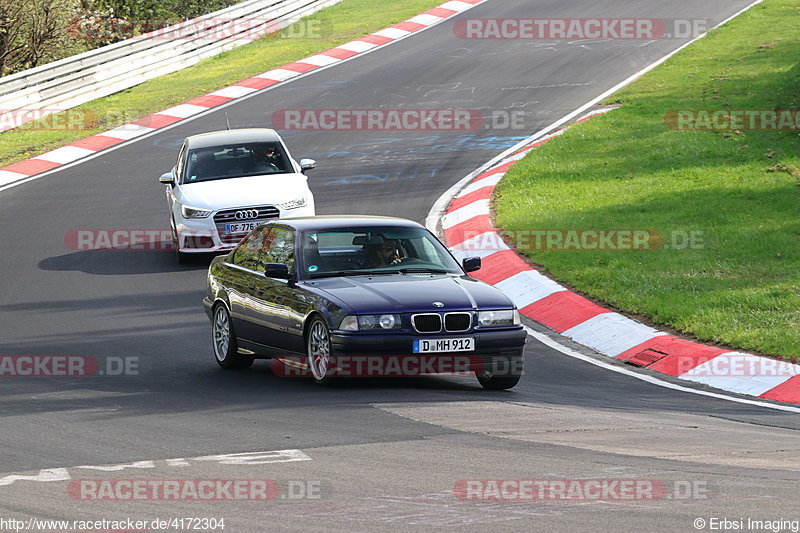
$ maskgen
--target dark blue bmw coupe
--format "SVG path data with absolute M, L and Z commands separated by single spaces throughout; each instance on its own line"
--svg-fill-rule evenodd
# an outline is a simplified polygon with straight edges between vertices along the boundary
M 389 217 L 331 216 L 274 220 L 256 227 L 227 255 L 216 257 L 209 266 L 207 294 L 203 302 L 211 321 L 214 353 L 222 368 L 248 368 L 256 358 L 270 358 L 303 370 L 321 384 L 337 376 L 408 375 L 474 372 L 483 388 L 504 390 L 516 385 L 523 372 L 523 349 L 526 338 L 517 309 L 501 291 L 466 275 L 480 268 L 480 258 L 467 258 L 460 264 L 431 232 L 416 222 Z

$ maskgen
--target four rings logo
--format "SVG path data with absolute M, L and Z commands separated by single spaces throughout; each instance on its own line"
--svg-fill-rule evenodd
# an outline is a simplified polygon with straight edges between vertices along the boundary
M 242 220 L 253 219 L 258 218 L 259 214 L 258 210 L 252 209 L 254 210 L 247 210 L 237 211 L 235 214 L 235 218 L 238 220 Z

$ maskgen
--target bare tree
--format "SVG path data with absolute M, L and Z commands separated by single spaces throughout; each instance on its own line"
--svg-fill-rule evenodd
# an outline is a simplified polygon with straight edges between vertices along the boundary
M 0 0 L 0 76 L 33 67 L 64 55 L 68 39 L 66 28 L 68 19 L 74 11 L 74 0 Z
M 24 1 L 0 0 L 0 76 L 4 76 L 8 66 L 17 64 L 19 57 L 24 53 L 25 43 L 23 38 L 25 25 L 23 21 Z

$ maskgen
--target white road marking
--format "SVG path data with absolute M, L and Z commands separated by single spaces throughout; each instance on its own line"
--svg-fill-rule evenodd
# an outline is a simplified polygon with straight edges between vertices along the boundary
M 490 199 L 485 199 L 483 200 L 478 200 L 456 210 L 446 214 L 442 219 L 442 227 L 446 229 L 477 216 L 486 215 L 490 214 Z
M 180 104 L 156 113 L 158 114 L 181 118 L 187 118 L 189 117 L 207 110 L 208 108 L 201 106 L 190 104 Z
M 108 466 L 78 466 L 76 468 L 109 472 L 122 471 L 129 468 L 138 468 L 140 469 L 145 468 L 150 469 L 156 466 L 154 461 L 138 461 L 133 463 Z
M 372 35 L 375 35 L 392 39 L 398 39 L 406 36 L 412 33 L 398 28 L 391 28 L 391 27 L 373 33 Z
M 312 458 L 300 450 L 294 449 L 285 450 L 224 454 L 197 457 L 189 459 L 180 458 L 155 461 L 149 460 L 117 465 L 79 466 L 73 468 L 110 472 L 120 471 L 131 468 L 150 469 L 160 466 L 173 467 L 182 467 L 191 466 L 190 461 L 208 461 L 215 462 L 221 465 L 247 465 L 247 466 L 312 460 Z M 0 478 L 0 486 L 10 485 L 18 481 L 50 482 L 57 481 L 67 481 L 73 479 L 69 468 L 41 469 L 38 474 L 10 474 Z
M 84 157 L 88 155 L 91 155 L 96 151 L 73 146 L 65 146 L 37 156 L 36 159 L 62 164 L 68 163 Z
M 347 43 L 345 43 L 336 47 L 344 50 L 362 53 L 378 46 L 378 45 L 364 41 L 359 40 L 355 40 Z
M 208 94 L 211 96 L 219 96 L 231 98 L 235 99 L 257 91 L 257 89 L 250 87 L 239 86 L 235 85 L 233 85 L 217 90 Z
M 523 309 L 529 305 L 538 301 L 557 292 L 567 291 L 565 288 L 535 270 L 527 270 L 518 273 L 494 284 L 506 294 L 519 309 Z
M 45 482 L 70 480 L 71 476 L 66 468 L 56 468 L 54 469 L 44 469 L 35 475 L 10 475 L 0 478 L 0 486 L 9 485 L 17 481 L 30 481 Z

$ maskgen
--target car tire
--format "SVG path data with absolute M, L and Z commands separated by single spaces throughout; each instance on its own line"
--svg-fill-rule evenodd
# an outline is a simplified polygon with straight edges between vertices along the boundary
M 190 263 L 192 259 L 191 255 L 180 251 L 181 250 L 176 250 L 176 257 L 178 264 L 182 265 L 186 265 Z
M 225 305 L 217 304 L 214 308 L 212 316 L 212 340 L 215 358 L 220 367 L 224 369 L 243 369 L 251 367 L 255 359 L 239 354 L 235 335 L 230 315 Z
M 475 373 L 480 384 L 484 389 L 491 390 L 505 390 L 510 389 L 517 385 L 522 375 L 523 359 L 522 355 L 508 359 L 503 365 L 503 369 L 493 368 Z M 497 365 L 496 361 L 493 365 Z
M 313 380 L 318 384 L 323 385 L 330 384 L 332 378 L 330 374 L 331 349 L 330 333 L 326 321 L 319 317 L 315 317 L 310 324 L 306 337 L 306 351 L 308 367 Z

